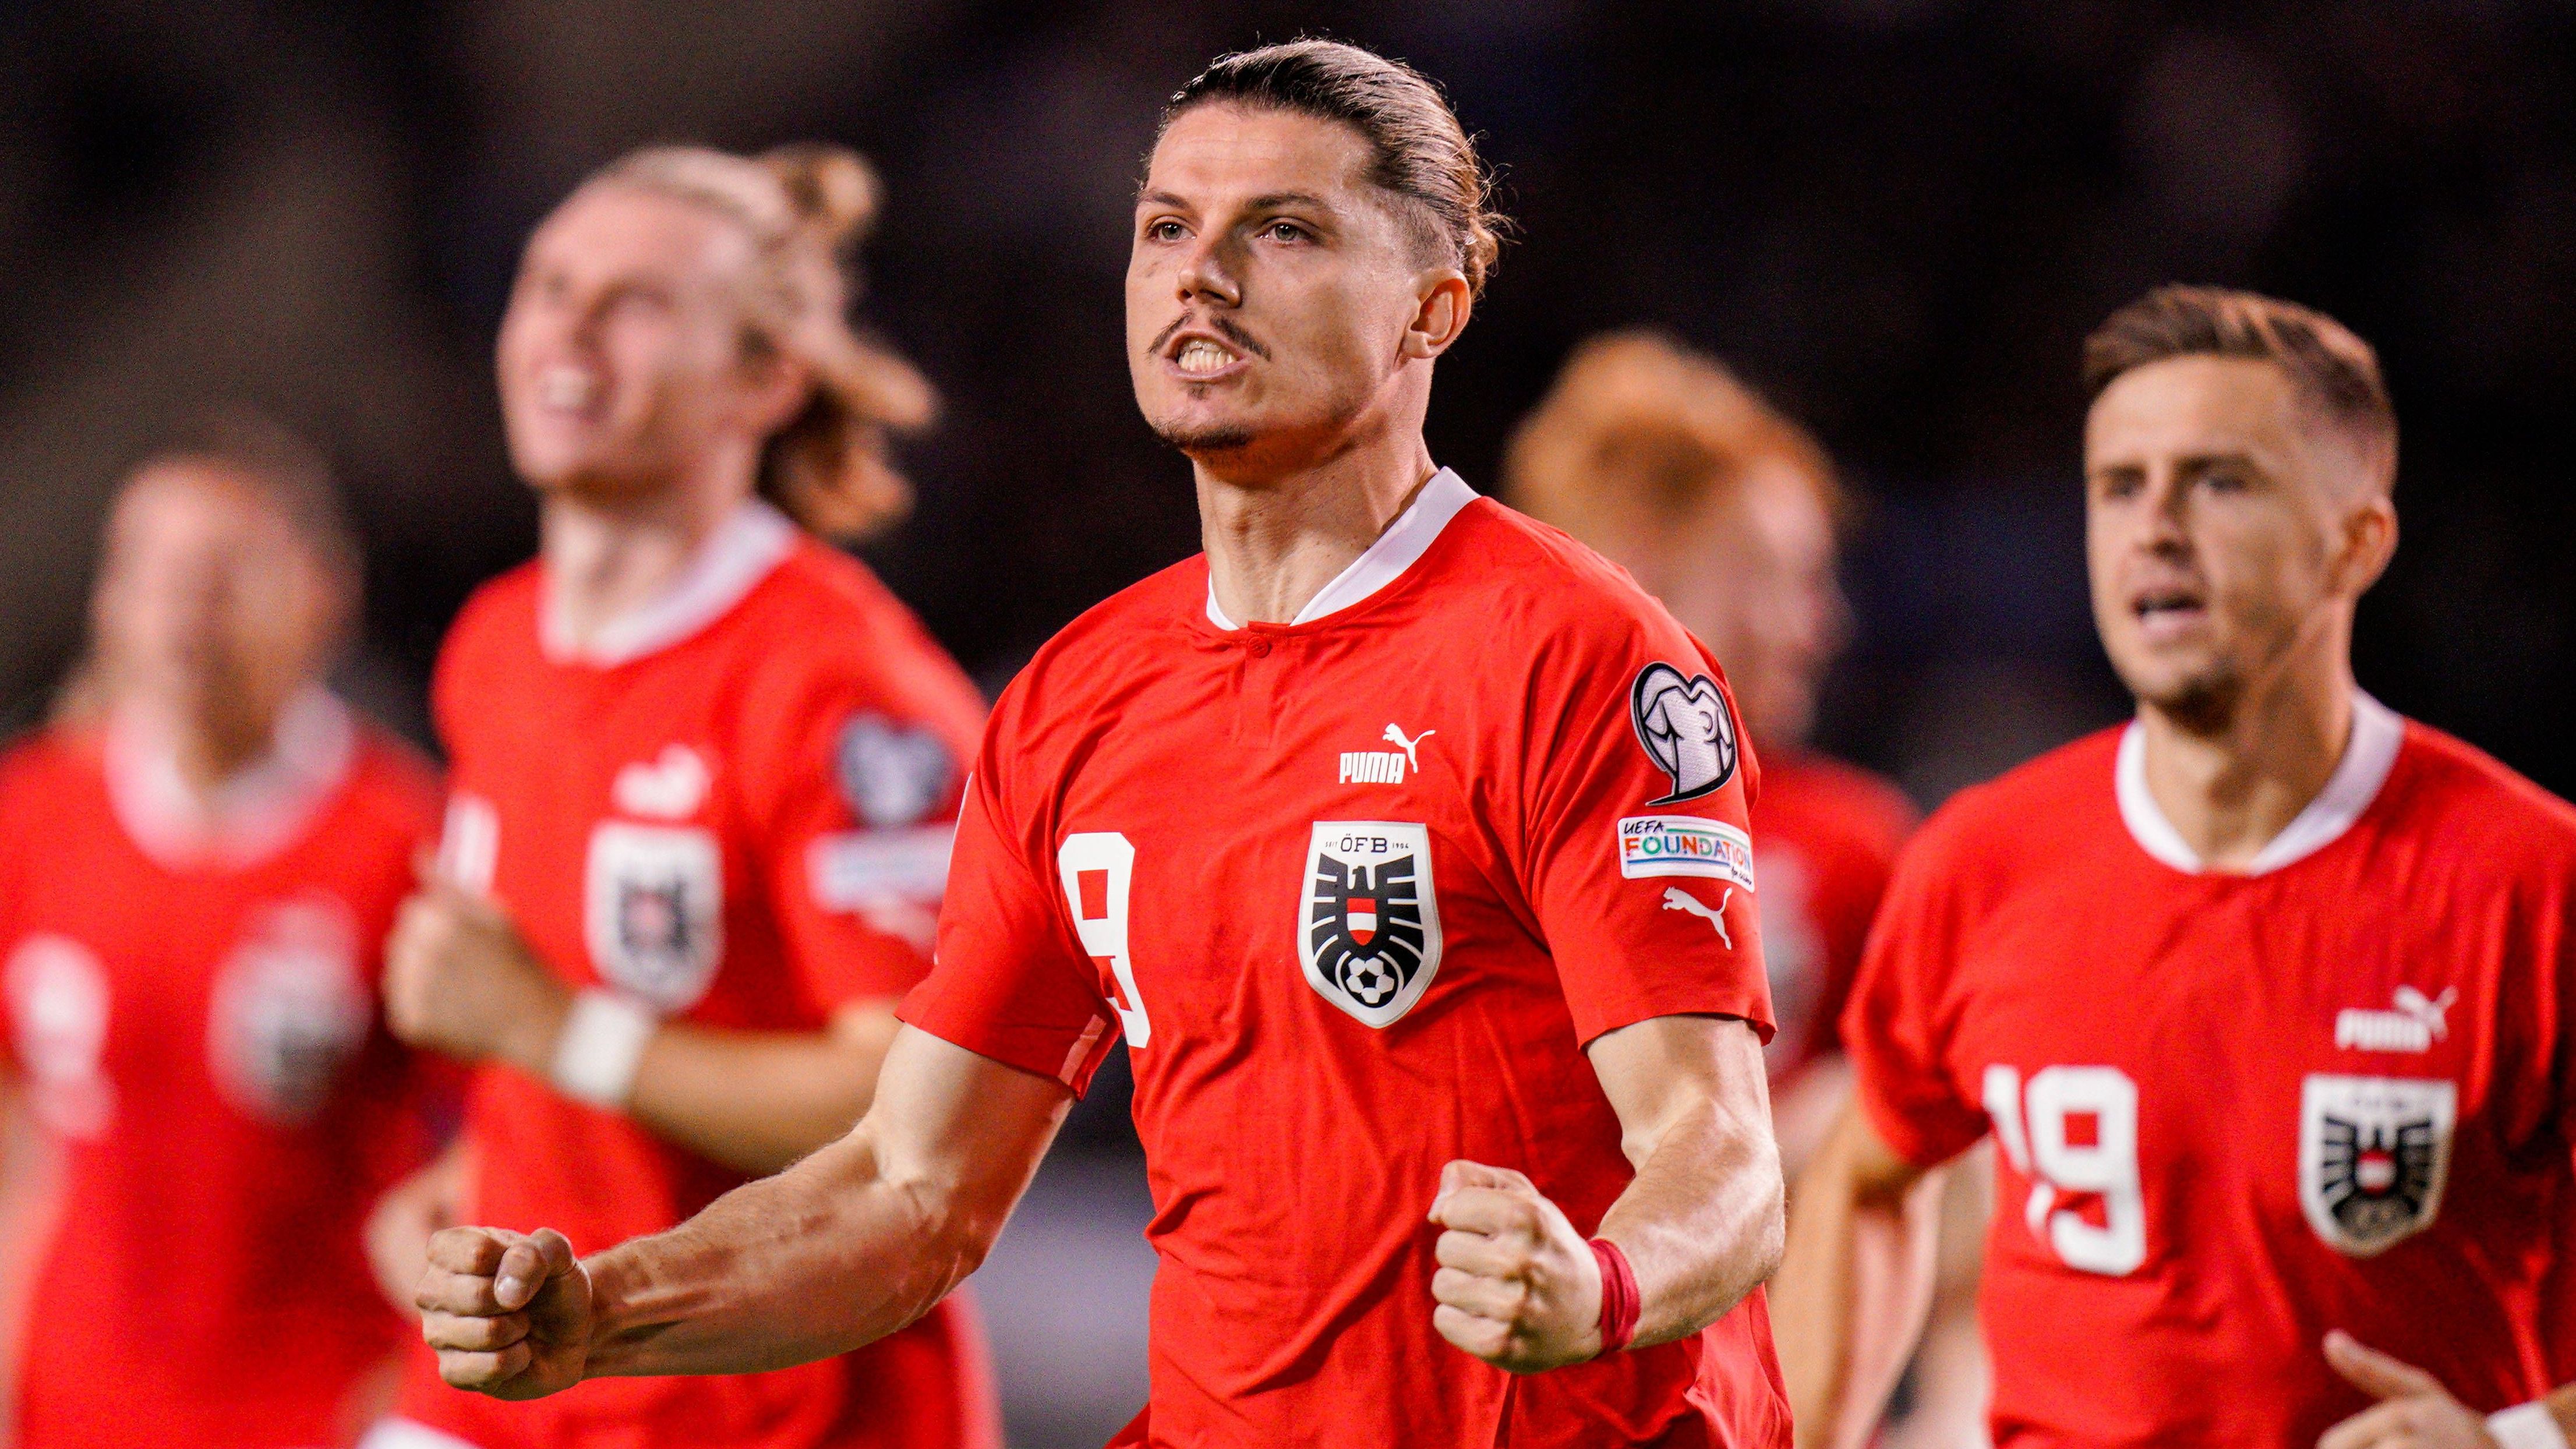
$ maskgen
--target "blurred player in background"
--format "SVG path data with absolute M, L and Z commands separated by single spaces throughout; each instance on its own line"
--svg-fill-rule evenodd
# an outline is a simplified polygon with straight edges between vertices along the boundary
M 744 1180 L 777 1170 L 845 1133 L 868 1106 L 902 993 L 924 974 L 979 696 L 905 609 L 863 567 L 816 537 L 856 537 L 891 519 L 908 497 L 885 457 L 886 432 L 926 421 L 932 395 L 910 364 L 852 334 L 843 259 L 876 209 L 874 177 L 846 150 L 805 145 L 750 159 L 693 147 L 643 150 L 575 191 L 530 240 L 497 348 L 499 384 L 513 464 L 541 497 L 541 556 L 479 591 L 455 623 L 438 667 L 433 708 L 455 770 L 439 871 L 406 908 L 389 950 L 390 1011 L 406 1038 L 478 1063 L 461 1150 L 388 1211 L 378 1236 L 385 1261 L 418 1277 L 429 1232 L 450 1218 L 563 1229 L 591 1249 L 673 1226 Z M 545 1405 L 508 1405 L 445 1388 L 427 1357 L 377 1445 L 710 1447 L 998 1446 L 998 1423 L 978 1329 L 962 1297 L 865 1352 L 768 1374 L 596 1384 Z
M 1766 1050 L 1784 1166 L 1794 1177 L 1839 1109 L 1849 1080 L 1836 1040 L 1836 1019 L 1899 844 L 1913 821 L 1912 807 L 1890 782 L 1805 748 L 1820 684 L 1845 635 L 1847 608 L 1835 575 L 1837 532 L 1848 506 L 1832 465 L 1810 436 L 1714 362 L 1650 333 L 1600 337 L 1577 350 L 1538 409 L 1521 425 L 1507 457 L 1506 498 L 1525 513 L 1564 529 L 1624 568 L 1720 658 L 1762 759 L 1762 793 L 1752 809 L 1765 957 L 1779 1029 Z
M 1650 332 L 1600 336 L 1576 349 L 1547 397 L 1522 425 L 1507 456 L 1506 494 L 1515 507 L 1569 532 L 1624 568 L 1723 662 L 1762 762 L 1762 790 L 1751 810 L 1763 947 L 1778 1029 L 1766 1052 L 1784 1169 L 1794 1181 L 1848 1098 L 1849 1077 L 1836 1026 L 1899 845 L 1914 821 L 1912 806 L 1890 782 L 1806 748 L 1820 685 L 1846 634 L 1847 609 L 1836 574 L 1838 531 L 1851 509 L 1832 463 L 1809 434 L 1717 363 Z M 1983 1439 L 1985 1380 L 1973 1302 L 1984 1187 L 1974 1172 L 1952 1174 L 1937 1296 L 1913 1380 L 1913 1404 L 1898 1440 L 1907 1445 L 1955 1445 Z
M 1780 1318 L 1803 1444 L 1850 1443 L 1901 1356 L 1906 1315 L 1850 1278 L 1856 1243 L 1903 1232 L 1891 1208 L 1915 1178 L 1991 1132 L 1999 1149 L 1984 1307 L 1994 1364 L 1994 1434 L 2002 1445 L 2483 1446 L 2564 1449 L 2576 1388 L 2550 1393 L 2540 1298 L 2571 1199 L 2571 1009 L 2576 1009 L 2576 812 L 2463 743 L 2401 718 L 2358 690 L 2349 665 L 2354 608 L 2394 553 L 2396 423 L 2372 350 L 2329 317 L 2254 294 L 2174 286 L 2120 310 L 2087 343 L 2086 499 L 2093 605 L 2107 654 L 2137 701 L 2136 718 L 1959 795 L 1906 850 L 1844 1022 L 1858 1098 L 1798 1187 Z
M 1127 287 L 1127 353 L 1140 410 L 1192 464 L 1208 549 L 1096 607 L 1041 650 L 997 707 L 962 820 L 937 969 L 911 996 L 871 1114 L 852 1135 L 671 1232 L 577 1261 L 561 1235 L 451 1229 L 434 1243 L 424 1326 L 450 1380 L 513 1399 L 561 1392 L 588 1376 L 713 1371 L 828 1353 L 909 1322 L 982 1260 L 1079 1089 L 1124 1036 L 1156 1208 L 1150 1399 L 1120 1445 L 1785 1446 L 1788 1429 L 1759 1286 L 1777 1258 L 1781 1190 L 1760 1054 L 1769 1023 L 1743 814 L 1756 772 L 1710 658 L 1659 606 L 1591 552 L 1484 499 L 1431 460 L 1422 432 L 1436 362 L 1462 333 L 1496 246 L 1475 150 L 1434 86 L 1357 48 L 1311 40 L 1220 59 L 1171 102 L 1136 204 Z
M 0 992 L 8 1025 L 0 1075 L 39 1131 L 56 1177 L 42 1211 L 9 1224 L 10 1288 L 33 1279 L 17 1315 L 17 1449 L 347 1445 L 381 1407 L 408 1327 L 371 1278 L 360 1229 L 380 1192 L 429 1158 L 428 1111 L 443 1073 L 388 1036 L 378 1012 L 379 949 L 436 822 L 436 781 L 412 752 L 354 716 L 321 682 L 355 616 L 360 565 L 319 456 L 270 424 L 235 416 L 206 425 L 144 462 L 115 497 L 91 610 L 91 649 L 51 726 L 0 761 Z M 243 1355 L 239 1334 L 274 1350 Z

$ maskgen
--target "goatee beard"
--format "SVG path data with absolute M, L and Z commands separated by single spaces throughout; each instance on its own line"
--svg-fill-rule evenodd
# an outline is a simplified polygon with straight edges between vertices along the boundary
M 1212 427 L 1195 430 L 1155 427 L 1155 434 L 1162 443 L 1185 455 L 1218 454 L 1237 452 L 1249 447 L 1256 438 L 1250 429 L 1238 426 Z
M 2224 732 L 2236 713 L 2244 692 L 2241 681 L 2231 670 L 2215 669 L 2185 681 L 2157 696 L 2140 696 L 2188 733 L 2198 736 L 2212 736 Z

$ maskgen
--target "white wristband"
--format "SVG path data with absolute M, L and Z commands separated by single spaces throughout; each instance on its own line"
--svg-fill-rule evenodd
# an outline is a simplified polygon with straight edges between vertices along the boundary
M 2547 1403 L 2535 1400 L 2500 1411 L 2488 1417 L 2486 1423 L 2489 1433 L 2503 1449 L 2570 1449 L 2569 1440 Z
M 610 1110 L 624 1109 L 647 1045 L 659 1029 L 660 1019 L 649 1007 L 619 994 L 597 989 L 581 991 L 574 1000 L 556 1044 L 550 1074 L 554 1086 L 568 1097 Z

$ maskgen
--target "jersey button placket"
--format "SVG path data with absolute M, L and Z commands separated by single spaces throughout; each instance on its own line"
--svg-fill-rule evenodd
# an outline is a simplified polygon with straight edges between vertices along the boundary
M 1286 642 L 1257 632 L 1244 642 L 1236 705 L 1234 737 L 1238 743 L 1255 746 L 1268 746 L 1274 738 L 1279 676 L 1286 664 Z

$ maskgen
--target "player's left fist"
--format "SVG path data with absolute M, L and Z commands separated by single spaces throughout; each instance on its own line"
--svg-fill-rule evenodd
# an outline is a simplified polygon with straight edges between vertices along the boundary
M 1435 1328 L 1452 1345 L 1494 1366 L 1516 1373 L 1533 1373 L 1587 1360 L 1600 1353 L 1601 1268 L 1590 1246 L 1561 1211 L 1518 1171 L 1453 1160 L 1445 1166 L 1429 1219 L 1445 1229 L 1436 1243 L 1437 1270 L 1432 1283 Z
M 385 947 L 384 1006 L 389 1027 L 403 1041 L 469 1061 L 497 1057 L 544 1076 L 550 1067 L 554 1044 L 569 1008 L 569 994 L 527 944 L 498 905 L 454 885 L 425 860 L 419 863 L 420 889 L 402 905 Z
M 2328 1363 L 2349 1382 L 2380 1400 L 2375 1406 L 2331 1428 L 2319 1441 L 2319 1449 L 2492 1449 L 2497 1446 L 2481 1415 L 2458 1402 L 2434 1376 L 2337 1331 L 2328 1333 L 2323 1346 Z

